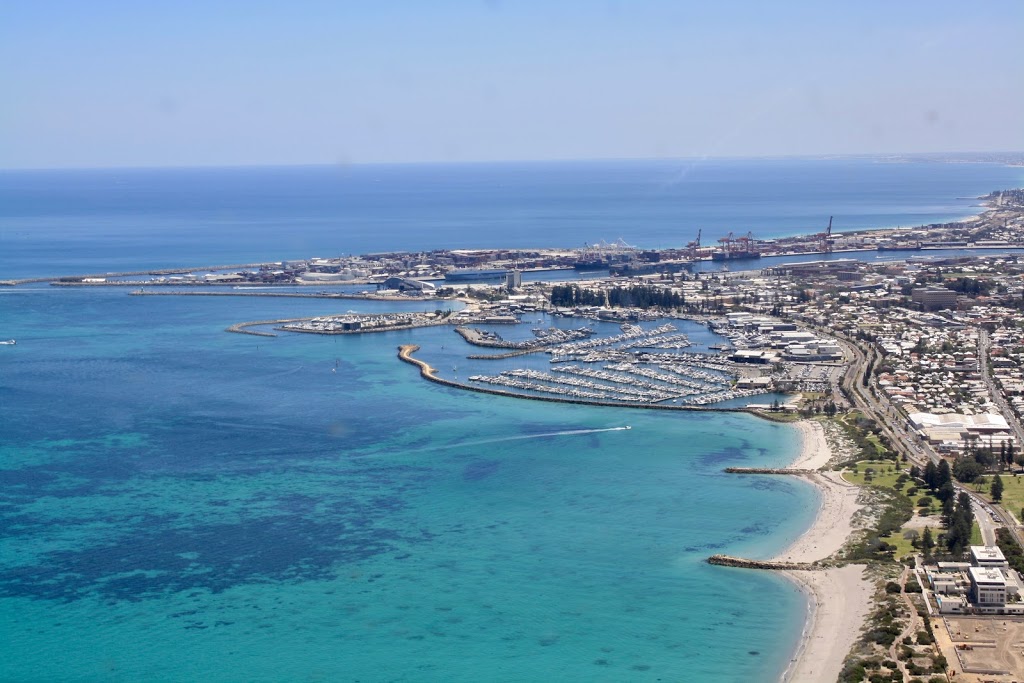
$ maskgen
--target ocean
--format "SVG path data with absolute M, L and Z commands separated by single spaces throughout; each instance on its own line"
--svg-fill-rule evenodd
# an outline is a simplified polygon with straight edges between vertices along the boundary
M 731 232 L 764 238 L 823 231 L 832 215 L 834 231 L 917 225 L 960 218 L 980 212 L 978 197 L 995 190 L 1024 185 L 1024 168 L 992 164 L 892 163 L 866 159 L 782 160 L 636 161 L 435 165 L 325 166 L 268 168 L 127 170 L 0 171 L 0 279 L 188 266 L 224 265 L 399 250 L 412 251 L 445 248 L 486 248 L 575 247 L 620 239 L 645 248 L 683 246 L 703 230 L 702 243 L 709 244 Z
M 16 338 L 17 346 L 0 346 L 0 629 L 0 681 L 539 681 L 744 681 L 776 679 L 788 664 L 804 623 L 807 600 L 792 584 L 772 574 L 712 567 L 703 560 L 716 551 L 764 558 L 786 546 L 811 522 L 819 497 L 804 482 L 725 475 L 724 466 L 776 466 L 792 460 L 799 446 L 796 430 L 741 414 L 694 415 L 541 403 L 464 392 L 424 382 L 395 356 L 398 344 L 415 342 L 445 370 L 468 351 L 448 327 L 339 338 L 289 334 L 270 339 L 223 332 L 233 322 L 342 312 L 408 310 L 411 304 L 296 299 L 133 297 L 118 289 L 64 289 L 35 285 L 0 289 L 0 339 Z M 697 177 L 663 163 L 607 163 L 526 166 L 34 172 L 0 173 L 0 278 L 449 246 L 554 246 L 621 237 L 640 244 L 663 244 L 690 222 L 671 207 L 706 219 L 705 230 L 734 221 L 780 235 L 815 210 L 765 199 L 730 218 L 710 197 L 692 202 L 665 194 Z M 907 223 L 911 215 L 936 220 L 972 213 L 974 201 L 957 199 L 1019 184 L 1021 170 L 979 165 L 877 164 L 883 174 L 903 173 L 904 192 L 856 195 L 849 185 L 876 167 L 860 162 L 807 162 L 799 187 L 816 186 L 819 196 L 846 196 L 853 215 Z M 712 163 L 723 178 L 708 184 L 739 199 L 770 196 L 754 177 L 774 186 L 800 162 Z M 819 164 L 852 164 L 825 185 Z

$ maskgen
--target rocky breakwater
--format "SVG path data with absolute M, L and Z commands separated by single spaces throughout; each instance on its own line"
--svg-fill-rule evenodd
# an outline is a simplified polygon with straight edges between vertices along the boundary
M 768 570 L 822 570 L 827 568 L 817 562 L 811 563 L 762 560 L 756 560 L 718 554 L 712 556 L 707 560 L 709 564 L 721 566 Z
M 797 476 L 814 474 L 816 470 L 793 468 L 763 468 L 741 467 L 727 467 L 723 471 L 727 473 L 746 474 L 792 475 L 797 475 Z

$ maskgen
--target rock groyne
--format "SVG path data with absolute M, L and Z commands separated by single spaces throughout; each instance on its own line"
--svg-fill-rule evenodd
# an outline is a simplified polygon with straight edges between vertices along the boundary
M 788 475 L 806 475 L 815 474 L 815 470 L 791 468 L 765 468 L 743 467 L 728 467 L 723 471 L 727 473 L 746 474 Z
M 708 563 L 713 565 L 766 570 L 821 570 L 826 568 L 817 563 L 785 562 L 765 560 L 756 560 L 726 555 L 717 554 L 708 558 Z

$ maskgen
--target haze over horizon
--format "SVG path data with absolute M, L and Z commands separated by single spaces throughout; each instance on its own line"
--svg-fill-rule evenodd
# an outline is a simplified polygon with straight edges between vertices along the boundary
M 368 5 L 309 0 L 284 6 L 187 2 L 160 8 L 106 0 L 89 3 L 46 0 L 6 7 L 0 14 L 0 57 L 8 67 L 0 77 L 8 104 L 0 113 L 0 168 L 203 166 L 795 156 L 1024 151 L 1024 86 L 1019 70 L 1018 32 L 1024 24 L 1024 3 L 1002 0 L 970 6 L 955 2 L 860 3 L 835 7 L 802 1 L 780 5 L 741 0 L 708 6 L 659 0 L 633 3 L 441 2 L 424 5 L 397 2 Z

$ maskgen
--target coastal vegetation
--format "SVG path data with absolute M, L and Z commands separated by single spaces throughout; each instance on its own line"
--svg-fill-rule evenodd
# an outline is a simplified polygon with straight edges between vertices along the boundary
M 1021 548 L 1013 539 L 1009 531 L 1003 527 L 996 530 L 996 541 L 1004 556 L 1012 568 L 1019 572 L 1024 572 L 1024 552 Z
M 858 538 L 853 538 L 844 552 L 844 559 L 852 561 L 890 561 L 914 552 L 911 541 L 902 534 L 903 526 L 913 517 L 913 502 L 904 490 L 909 479 L 892 461 L 874 460 L 863 460 L 851 465 L 843 474 L 845 479 L 866 488 L 869 493 L 869 513 L 875 520 Z
M 890 449 L 888 444 L 875 421 L 864 416 L 860 411 L 851 410 L 838 417 L 837 423 L 842 427 L 845 434 L 857 448 L 857 454 L 852 461 L 881 459 L 886 460 L 896 460 L 896 453 Z
M 901 683 L 906 680 L 939 680 L 945 682 L 946 659 L 936 648 L 932 626 L 923 605 L 920 589 L 915 580 L 891 573 L 877 576 L 877 581 L 886 587 L 876 595 L 876 606 L 868 617 L 863 636 L 845 662 L 838 679 L 841 683 L 884 682 Z
M 552 288 L 550 296 L 552 306 L 559 307 L 592 306 L 605 306 L 613 308 L 630 307 L 643 309 L 678 310 L 685 306 L 686 302 L 684 295 L 673 290 L 647 285 L 634 285 L 627 287 L 613 287 L 606 290 L 585 289 L 573 284 L 571 285 L 556 285 Z

